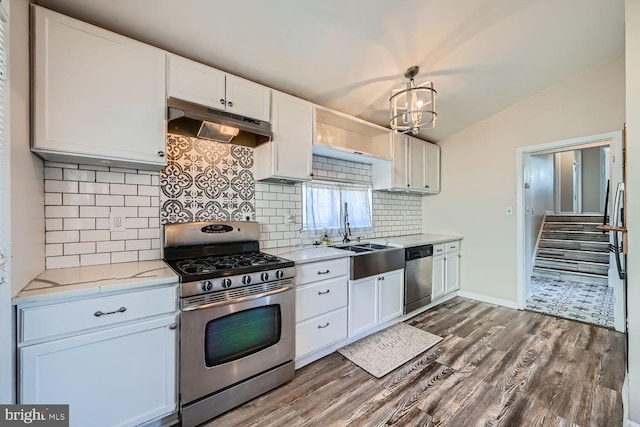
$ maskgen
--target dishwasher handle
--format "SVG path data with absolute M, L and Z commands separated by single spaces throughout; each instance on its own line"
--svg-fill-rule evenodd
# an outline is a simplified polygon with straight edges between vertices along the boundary
M 422 258 L 429 257 L 433 256 L 433 245 L 429 244 L 430 245 L 426 245 L 409 248 L 405 249 L 405 260 L 410 261 Z

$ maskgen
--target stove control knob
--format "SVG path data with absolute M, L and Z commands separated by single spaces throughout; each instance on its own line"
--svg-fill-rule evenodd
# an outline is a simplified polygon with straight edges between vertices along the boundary
M 251 277 L 249 275 L 245 275 L 244 277 L 243 275 L 242 282 L 243 284 L 247 285 L 251 283 Z
M 232 282 L 230 278 L 224 278 L 222 281 L 222 287 L 225 288 L 229 288 L 231 286 Z
M 262 281 L 267 281 L 269 278 L 269 274 L 266 272 L 262 272 L 264 273 L 261 273 L 260 277 Z
M 282 279 L 284 275 L 283 271 L 281 270 L 277 270 L 275 274 L 277 279 Z
M 206 292 L 207 291 L 211 291 L 213 287 L 213 284 L 209 281 L 203 281 L 201 285 L 202 290 Z

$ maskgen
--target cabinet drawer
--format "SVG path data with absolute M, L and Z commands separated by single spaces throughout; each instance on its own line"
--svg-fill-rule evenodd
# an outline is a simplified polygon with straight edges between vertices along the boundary
M 23 308 L 19 308 L 20 335 L 19 339 L 22 342 L 112 325 L 124 322 L 176 311 L 177 306 L 176 299 L 177 294 L 175 286 L 156 289 L 87 299 L 64 303 Z
M 297 285 L 300 285 L 326 279 L 348 274 L 349 258 L 345 258 L 309 263 L 296 266 L 296 281 Z
M 345 275 L 340 277 L 322 281 L 313 284 L 296 287 L 296 321 L 299 322 L 339 308 L 347 305 L 348 281 Z
M 446 244 L 438 244 L 433 246 L 433 252 L 434 256 L 437 255 L 441 255 L 445 253 Z
M 343 308 L 296 324 L 296 358 L 300 357 L 319 349 L 334 342 L 347 338 L 347 309 Z
M 446 248 L 446 253 L 451 252 L 459 250 L 459 241 L 452 241 L 454 242 L 449 242 L 444 244 Z

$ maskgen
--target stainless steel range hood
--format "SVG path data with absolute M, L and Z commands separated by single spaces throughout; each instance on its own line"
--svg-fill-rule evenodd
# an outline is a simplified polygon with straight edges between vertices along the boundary
M 271 127 L 269 123 L 202 106 L 197 104 L 173 98 L 168 98 L 168 132 L 188 136 L 196 137 L 220 142 L 253 147 L 271 140 L 272 136 Z

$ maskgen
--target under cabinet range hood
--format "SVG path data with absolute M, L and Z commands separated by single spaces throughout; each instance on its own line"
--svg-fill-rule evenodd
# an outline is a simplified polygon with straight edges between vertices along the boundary
M 272 137 L 271 127 L 269 123 L 210 108 L 197 104 L 173 98 L 169 98 L 167 103 L 168 107 L 168 132 L 186 136 L 190 136 L 225 143 L 253 147 L 270 141 Z

